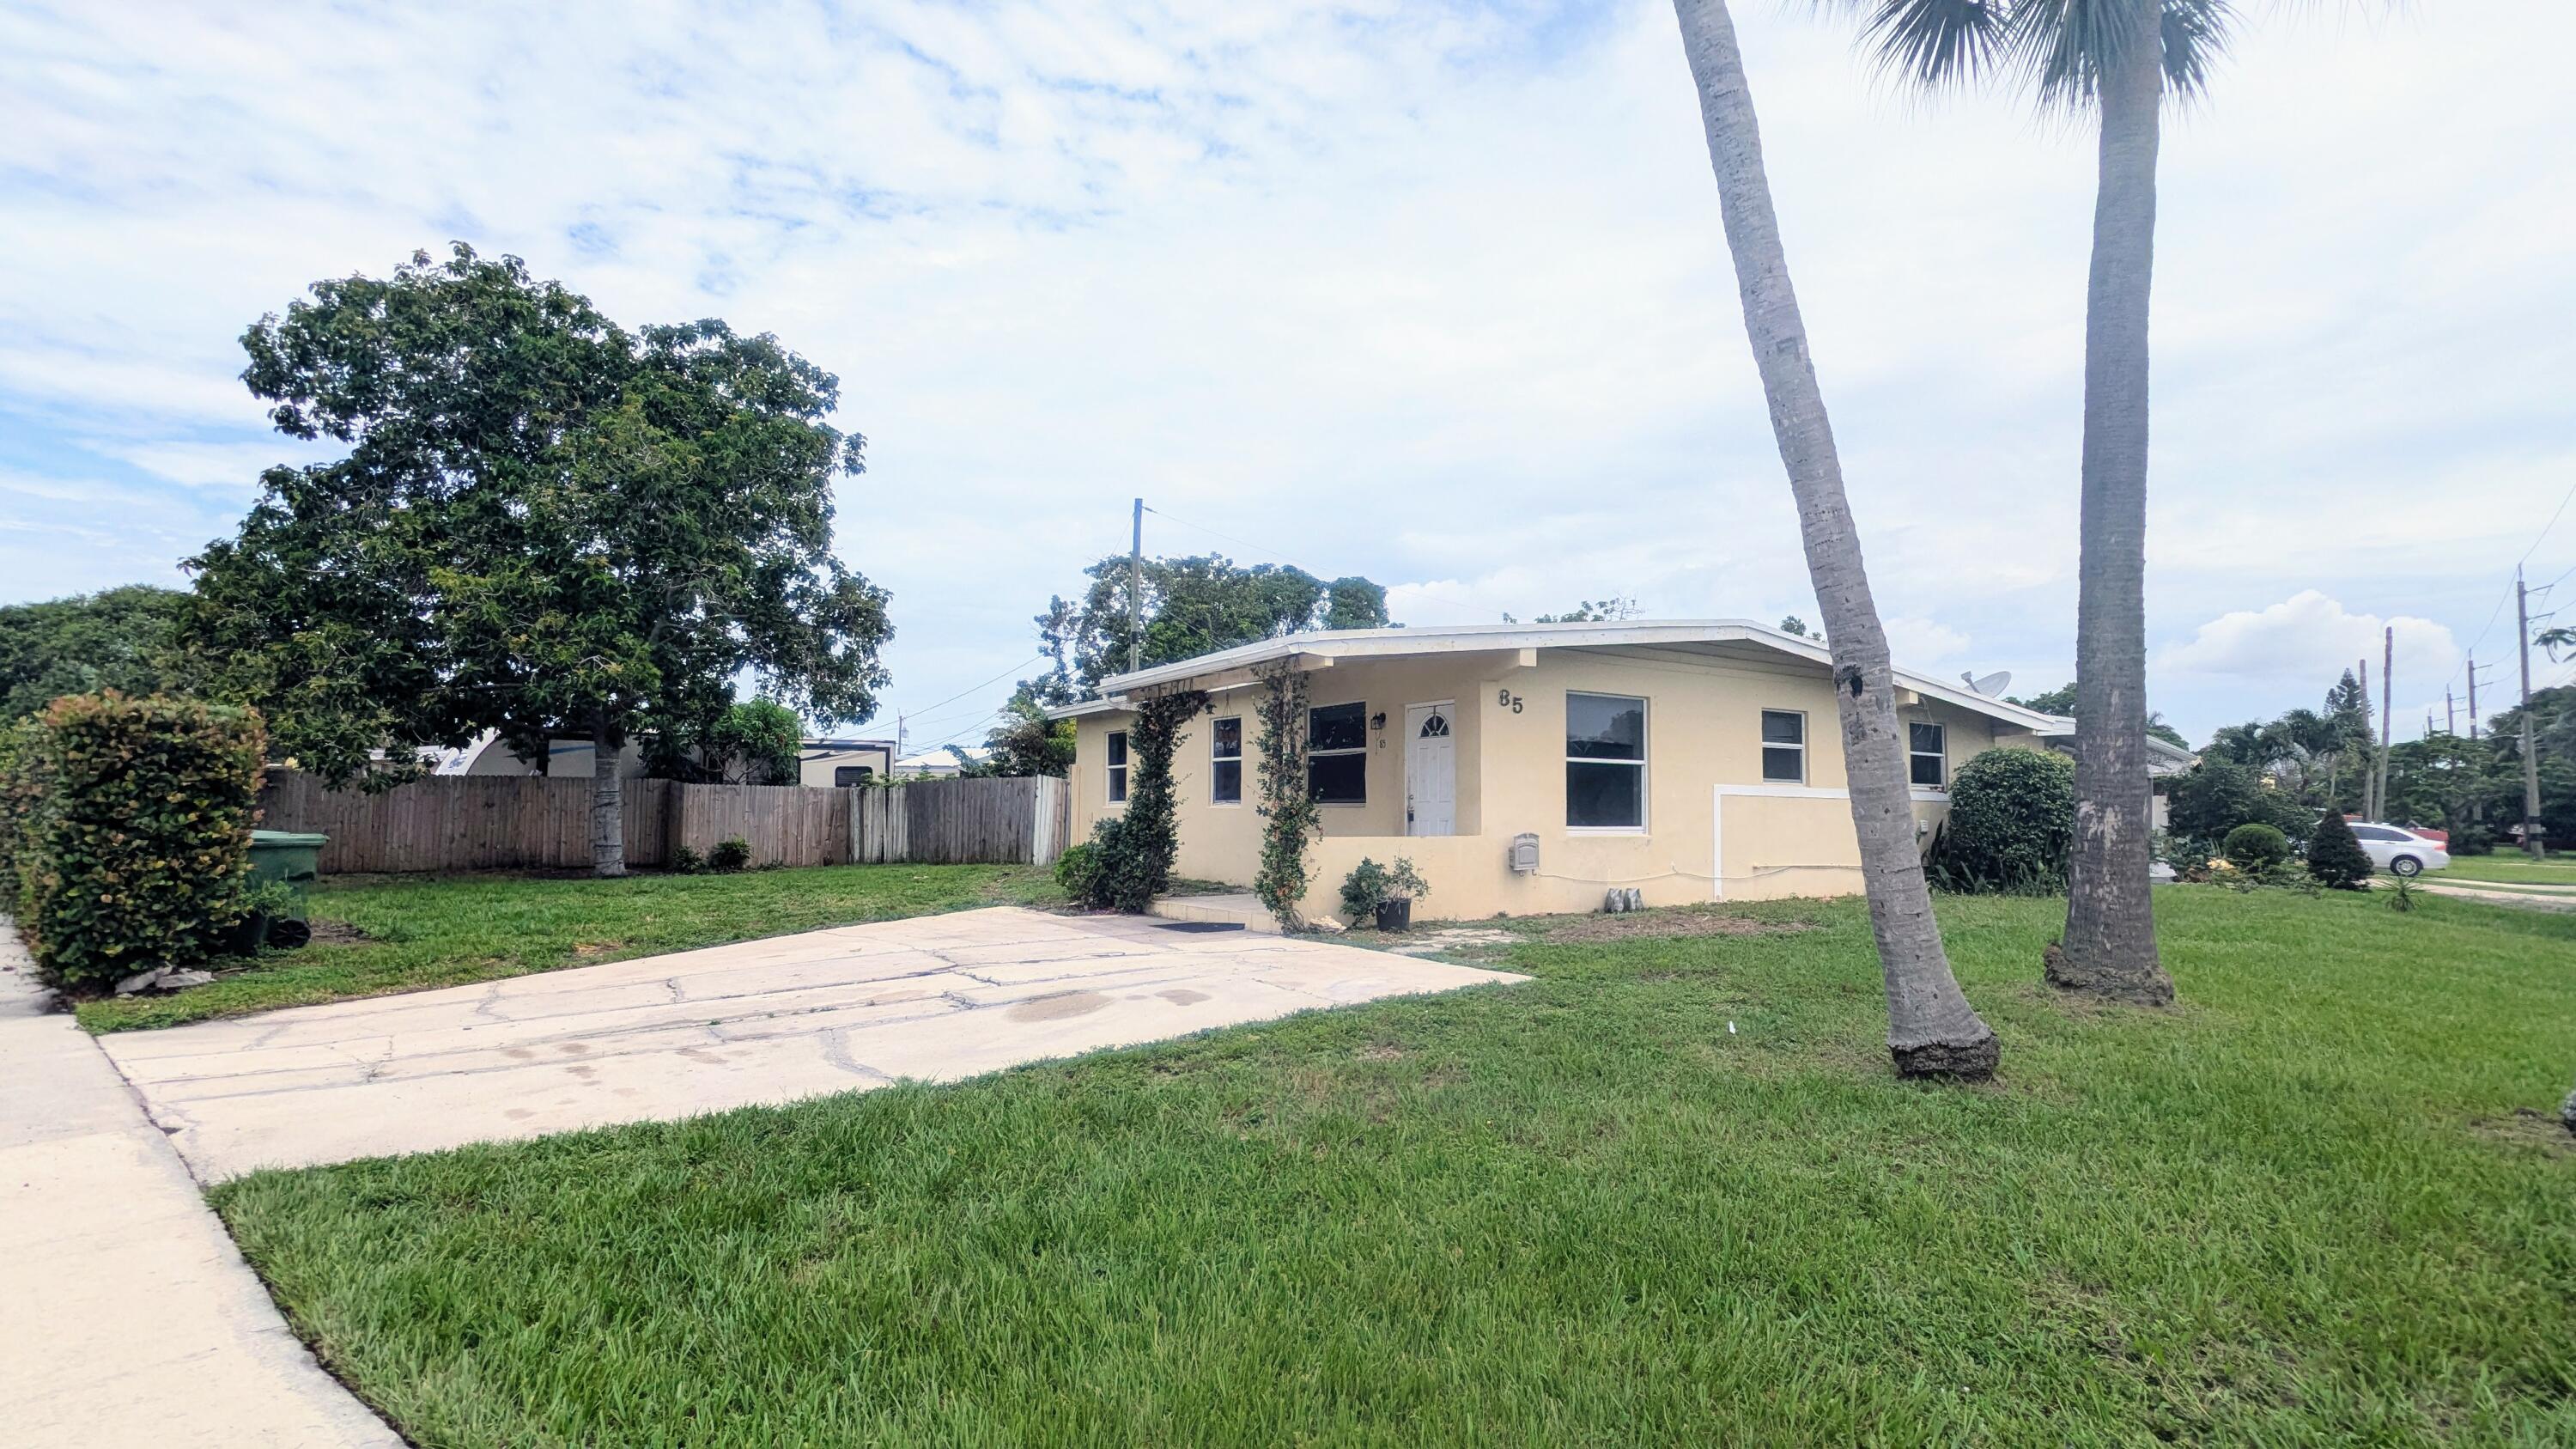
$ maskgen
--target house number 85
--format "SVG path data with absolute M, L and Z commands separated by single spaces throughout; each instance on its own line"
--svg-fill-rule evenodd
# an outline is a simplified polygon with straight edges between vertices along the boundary
M 1507 689 L 1498 690 L 1497 701 L 1498 707 L 1507 707 L 1515 714 L 1523 712 L 1524 703 L 1521 697 L 1512 693 Z

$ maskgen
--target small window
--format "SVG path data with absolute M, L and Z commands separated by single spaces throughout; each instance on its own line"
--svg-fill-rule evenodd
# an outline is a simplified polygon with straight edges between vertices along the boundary
M 1805 715 L 1800 712 L 1766 710 L 1761 712 L 1762 778 L 1767 782 L 1803 783 L 1807 776 L 1805 764 Z
M 846 788 L 862 786 L 874 777 L 875 772 L 872 766 L 839 766 L 834 768 L 833 783 L 836 788 Z
M 1322 804 L 1365 804 L 1367 726 L 1364 702 L 1311 708 L 1309 724 L 1309 787 L 1311 799 Z
M 1646 701 L 1642 698 L 1568 692 L 1566 742 L 1567 827 L 1577 829 L 1640 829 L 1644 828 L 1645 728 Z
M 1239 803 L 1242 798 L 1242 719 L 1238 716 L 1216 718 L 1213 722 L 1211 734 L 1212 768 L 1211 799 L 1216 803 Z
M 1910 778 L 1912 785 L 1922 788 L 1943 789 L 1946 779 L 1946 727 L 1936 723 L 1909 722 L 1909 738 Z
M 1124 802 L 1128 797 L 1128 734 L 1123 731 L 1112 731 L 1107 736 L 1107 799 L 1113 803 Z

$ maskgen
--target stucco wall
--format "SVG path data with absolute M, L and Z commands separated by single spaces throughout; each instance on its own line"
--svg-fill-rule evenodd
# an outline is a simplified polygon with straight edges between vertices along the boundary
M 1496 661 L 1422 658 L 1337 667 L 1311 675 L 1312 704 L 1361 702 L 1388 722 L 1369 734 L 1366 805 L 1324 807 L 1324 836 L 1314 849 L 1309 915 L 1335 915 L 1339 882 L 1360 857 L 1410 856 L 1434 886 L 1416 915 L 1444 918 L 1596 909 L 1609 886 L 1637 887 L 1650 905 L 1857 891 L 1857 849 L 1844 786 L 1837 707 L 1825 668 L 1775 655 L 1719 659 L 1678 651 L 1546 649 L 1528 669 Z M 1641 830 L 1583 831 L 1566 826 L 1565 724 L 1569 691 L 1641 696 L 1647 700 L 1646 823 Z M 1208 718 L 1193 722 L 1176 755 L 1181 875 L 1248 885 L 1260 845 L 1252 688 L 1215 695 L 1215 713 L 1246 715 L 1246 802 L 1236 807 L 1209 804 Z M 1451 700 L 1457 764 L 1457 833 L 1446 838 L 1403 837 L 1406 705 Z M 1079 721 L 1073 794 L 1077 839 L 1106 812 L 1105 742 L 1127 717 L 1108 713 Z M 1790 787 L 1762 780 L 1760 714 L 1767 708 L 1807 714 L 1807 779 Z M 2031 742 L 1973 712 L 1930 700 L 1902 710 L 1903 718 L 1944 724 L 1949 770 L 1994 744 Z M 1509 871 L 1507 845 L 1521 831 L 1539 836 L 1540 868 L 1533 876 Z M 1946 806 L 1933 798 L 1914 807 L 1926 829 Z
M 834 787 L 837 768 L 866 766 L 874 770 L 876 779 L 881 781 L 891 776 L 891 750 L 883 747 L 826 751 L 808 747 L 801 754 L 799 765 L 799 784 L 810 787 Z

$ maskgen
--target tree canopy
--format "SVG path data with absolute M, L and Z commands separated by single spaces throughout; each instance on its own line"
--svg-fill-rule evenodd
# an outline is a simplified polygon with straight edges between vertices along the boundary
M 277 749 L 331 779 L 401 777 L 424 747 L 458 745 L 488 727 L 530 758 L 557 732 L 624 740 L 642 731 L 711 727 L 732 703 L 734 680 L 750 672 L 773 697 L 827 724 L 868 718 L 885 675 L 877 655 L 890 634 L 883 593 L 833 555 L 833 479 L 860 470 L 863 440 L 830 427 L 837 380 L 768 336 L 742 337 L 717 320 L 625 331 L 558 282 L 533 280 L 517 258 L 484 259 L 460 243 L 444 262 L 419 252 L 390 279 L 333 279 L 247 330 L 245 382 L 283 433 L 349 445 L 337 462 L 269 469 L 241 530 L 190 560 L 197 588 L 181 612 L 178 637 L 217 693 L 262 705 Z
M 169 654 L 172 622 L 186 594 L 141 584 L 53 600 L 0 607 L 0 726 L 32 716 L 57 696 L 113 690 L 136 696 L 153 695 L 173 687 Z
M 1348 576 L 1327 581 L 1294 566 L 1241 566 L 1219 555 L 1142 559 L 1140 665 L 1148 667 L 1240 645 L 1312 630 L 1370 629 L 1390 626 L 1384 587 L 1362 577 Z M 1111 555 L 1085 569 L 1090 584 L 1077 601 L 1056 596 L 1034 621 L 1054 666 L 1047 678 L 1024 687 L 1024 696 L 1048 703 L 1064 703 L 1095 691 L 1101 680 L 1128 668 L 1130 563 L 1126 555 Z

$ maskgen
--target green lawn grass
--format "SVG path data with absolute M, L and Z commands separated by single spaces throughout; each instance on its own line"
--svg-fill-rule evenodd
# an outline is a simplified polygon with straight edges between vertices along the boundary
M 2431 879 L 2576 886 L 2576 856 L 2556 855 L 2537 861 L 2518 851 L 2499 850 L 2486 856 L 2454 856 L 2450 866 L 2427 877 Z
M 324 878 L 310 900 L 314 919 L 352 924 L 370 938 L 360 942 L 320 942 L 299 951 L 263 956 L 253 965 L 176 996 L 93 1000 L 77 1006 L 78 1021 L 93 1032 L 157 1027 L 294 1005 L 468 983 L 834 925 L 1003 903 L 1051 901 L 1060 897 L 1047 872 L 1021 866 L 885 865 L 768 870 L 719 875 L 638 875 L 614 881 L 493 875 Z
M 211 1194 L 247 1254 L 326 1362 L 421 1445 L 670 1444 L 1890 1443 L 1903 1444 L 2576 1442 L 2576 1161 L 2553 1116 L 2576 1068 L 2576 921 L 2437 898 L 2398 914 L 2380 896 L 2159 890 L 2160 932 L 2185 1005 L 2159 1013 L 2069 1003 L 2036 983 L 2062 901 L 1944 898 L 1939 912 L 1962 979 L 2006 1041 L 2001 1079 L 1981 1089 L 1898 1084 L 1886 1070 L 1880 986 L 1857 902 L 1750 907 L 1784 934 L 1508 945 L 1530 984 L 1356 1007 L 972 1081 L 239 1180 Z

